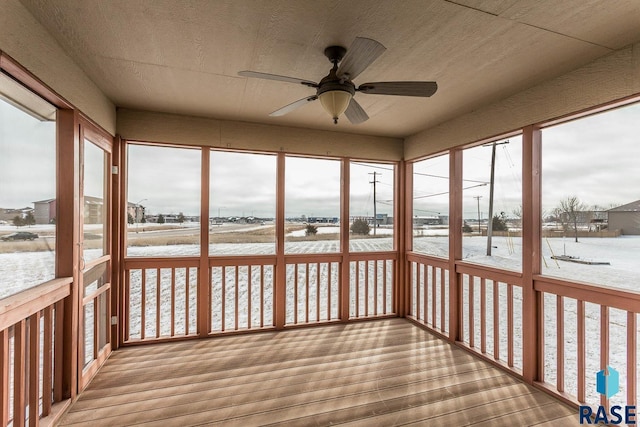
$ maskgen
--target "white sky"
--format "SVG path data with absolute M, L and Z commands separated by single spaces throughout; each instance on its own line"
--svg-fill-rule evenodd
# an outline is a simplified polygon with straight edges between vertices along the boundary
M 543 130 L 543 208 L 548 211 L 569 195 L 576 195 L 587 205 L 611 206 L 625 204 L 640 199 L 639 135 L 640 103 Z M 53 197 L 55 193 L 55 123 L 41 122 L 0 100 L 0 208 L 30 207 L 34 201 Z M 141 201 L 149 214 L 182 212 L 186 215 L 199 215 L 200 167 L 200 150 L 141 146 L 130 146 L 128 201 L 135 203 Z M 212 152 L 212 163 L 210 214 L 214 216 L 245 216 L 272 217 L 275 213 L 275 156 L 238 153 Z M 339 161 L 286 157 L 286 216 L 339 216 Z M 378 213 L 392 214 L 391 204 L 394 174 L 391 165 L 354 163 L 351 167 L 351 215 L 373 215 L 373 170 L 377 172 L 376 196 Z M 414 191 L 416 216 L 448 214 L 448 183 L 448 156 L 442 156 L 415 164 Z M 509 138 L 510 144 L 498 146 L 496 152 L 496 177 L 494 212 L 510 215 L 521 203 L 521 138 Z M 477 218 L 476 196 L 480 196 L 481 217 L 486 218 L 489 199 L 489 180 L 492 148 L 479 146 L 464 152 L 464 218 Z M 99 182 L 101 159 L 99 150 L 89 149 L 88 153 L 87 194 L 99 196 Z

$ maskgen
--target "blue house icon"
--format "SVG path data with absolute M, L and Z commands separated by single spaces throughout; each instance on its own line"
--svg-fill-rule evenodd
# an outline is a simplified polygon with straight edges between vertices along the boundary
M 596 373 L 596 384 L 597 392 L 603 395 L 608 399 L 615 395 L 619 390 L 619 373 L 609 365 L 606 368 Z

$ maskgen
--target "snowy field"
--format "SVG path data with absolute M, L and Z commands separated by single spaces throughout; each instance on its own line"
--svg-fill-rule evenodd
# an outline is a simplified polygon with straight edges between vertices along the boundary
M 542 241 L 544 274 L 640 292 L 640 263 L 636 261 L 640 248 L 640 237 L 621 237 L 617 238 L 581 238 L 579 243 L 561 237 Z M 0 253 L 0 299 L 32 285 L 52 278 L 54 257 L 52 252 Z M 516 271 L 521 270 L 521 238 L 494 237 L 491 257 L 486 256 L 486 237 L 470 236 L 463 239 L 463 258 L 468 261 Z M 326 263 L 317 272 L 314 264 L 309 271 L 310 322 L 316 319 L 316 291 L 320 294 L 320 320 L 337 317 L 338 267 L 333 264 L 330 278 Z M 624 404 L 626 383 L 626 313 L 612 308 L 610 315 L 610 365 L 619 370 L 621 377 L 621 392 L 612 398 L 612 404 Z M 599 370 L 600 306 L 587 303 L 586 309 L 587 353 L 587 400 L 596 404 L 595 373 Z M 237 324 L 246 327 L 249 317 L 254 327 L 263 318 L 268 325 L 273 317 L 270 304 L 273 298 L 273 267 L 265 267 L 264 308 L 260 307 L 258 287 L 259 268 L 252 267 L 251 314 L 240 306 Z M 577 308 L 574 300 L 565 300 L 565 382 L 567 392 L 575 395 L 577 391 L 576 366 L 576 326 Z M 196 328 L 196 279 L 195 268 L 190 273 L 190 283 L 186 285 L 184 270 L 176 270 L 176 302 L 176 334 L 184 331 L 185 311 L 185 287 L 189 286 L 189 324 L 192 332 Z M 545 294 L 545 359 L 546 381 L 553 384 L 556 377 L 556 297 Z M 235 269 L 227 269 L 227 290 L 224 303 L 221 297 L 221 270 L 213 270 L 212 329 L 219 330 L 222 326 L 220 312 L 223 304 L 229 309 L 235 302 Z M 293 289 L 294 270 L 291 265 L 287 270 L 287 322 L 292 324 L 294 310 L 298 312 L 298 321 L 304 321 L 306 292 L 304 267 L 298 270 L 298 306 L 294 308 Z M 211 245 L 210 253 L 227 255 L 274 254 L 274 243 L 224 244 Z M 198 245 L 133 247 L 129 249 L 129 256 L 182 256 L 197 253 Z M 333 240 L 285 242 L 288 254 L 338 252 L 339 241 Z M 425 235 L 414 238 L 414 250 L 433 255 L 447 255 L 448 241 L 446 235 Z M 515 366 L 522 367 L 521 333 L 522 294 L 519 288 L 514 287 L 515 349 Z M 150 336 L 155 336 L 155 270 L 148 270 L 147 275 L 148 286 L 146 298 L 148 323 L 145 329 Z M 392 244 L 392 236 L 370 239 L 355 239 L 350 242 L 352 251 L 389 250 Z M 167 334 L 170 328 L 164 313 L 170 312 L 169 288 L 170 272 L 162 269 L 160 308 L 163 314 L 161 334 Z M 611 265 L 587 265 L 551 260 L 551 254 L 560 255 L 564 253 L 586 260 L 608 261 Z M 132 274 L 132 312 L 141 308 L 140 271 Z M 240 301 L 248 301 L 247 271 L 244 266 L 239 272 L 238 296 Z M 500 286 L 500 319 L 506 319 L 506 287 Z M 501 358 L 506 358 L 506 326 L 501 323 Z M 132 337 L 140 334 L 140 321 L 134 317 L 130 319 Z M 474 303 L 478 320 L 480 306 L 479 285 L 475 284 Z M 358 303 L 361 310 L 364 305 L 362 282 L 365 274 L 363 266 L 360 272 L 361 289 Z M 488 319 L 492 319 L 492 291 L 487 292 Z M 234 328 L 235 318 L 233 313 L 225 319 L 225 329 Z M 492 320 L 488 325 L 487 349 L 492 349 Z M 369 277 L 378 274 L 379 283 L 383 282 L 381 270 L 374 272 L 370 266 Z M 379 289 L 377 305 L 382 307 L 383 295 Z M 476 346 L 480 342 L 479 327 L 476 327 Z M 468 313 L 468 298 L 464 297 L 463 308 Z M 332 296 L 331 307 L 326 307 L 329 292 Z M 468 320 L 463 335 L 468 341 Z M 372 308 L 374 296 L 370 291 L 369 303 Z M 389 289 L 386 302 L 392 301 Z M 355 271 L 352 267 L 351 277 L 355 281 Z M 317 274 L 320 287 L 315 288 Z M 351 300 L 351 311 L 357 302 Z M 87 327 L 93 320 L 87 318 Z M 352 285 L 351 296 L 356 294 Z

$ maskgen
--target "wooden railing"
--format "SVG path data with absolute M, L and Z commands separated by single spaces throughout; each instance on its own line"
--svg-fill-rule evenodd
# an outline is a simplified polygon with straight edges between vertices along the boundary
M 640 398 L 638 388 L 638 350 L 640 330 L 640 293 L 574 282 L 542 276 L 534 276 L 533 283 L 537 308 L 537 378 L 535 384 L 569 403 L 577 405 L 636 405 Z M 533 325 L 525 325 L 523 315 L 523 281 L 521 273 L 460 261 L 455 261 L 458 305 L 451 306 L 448 298 L 450 282 L 449 260 L 411 253 L 407 256 L 408 268 L 408 317 L 421 325 L 519 376 L 523 373 L 523 331 Z M 596 392 L 596 373 L 604 366 L 611 366 L 620 373 L 620 392 L 608 401 Z M 457 319 L 457 331 L 447 330 L 447 320 L 452 310 Z
M 324 322 L 339 319 L 339 306 L 341 285 L 340 280 L 340 270 L 342 263 L 342 256 L 338 254 L 322 254 L 306 255 L 289 255 L 285 256 L 286 270 L 286 308 L 285 325 L 297 325 Z
M 640 293 L 539 276 L 534 279 L 534 289 L 540 293 L 541 312 L 545 319 L 554 320 L 541 322 L 539 333 L 540 359 L 546 362 L 539 367 L 542 385 L 556 394 L 584 405 L 637 405 L 640 398 L 638 388 L 638 346 L 640 302 Z M 611 366 L 620 373 L 620 392 L 608 400 L 596 393 L 596 373 L 606 366 Z
M 397 258 L 395 253 L 389 252 L 382 252 L 378 253 L 359 253 L 350 255 L 350 318 L 369 318 L 387 315 L 395 313 L 395 304 L 396 262 Z
M 274 285 L 276 256 L 243 256 L 226 258 L 218 257 L 210 259 L 209 264 L 211 271 L 211 332 L 221 332 L 269 328 L 274 326 Z
M 124 264 L 125 274 L 123 298 L 124 340 L 126 344 L 163 341 L 172 339 L 275 328 L 276 310 L 283 310 L 284 327 L 394 315 L 396 311 L 396 266 L 397 254 L 392 252 L 350 254 L 348 263 L 344 263 L 342 254 L 290 254 L 283 257 L 284 261 L 281 267 L 277 264 L 278 257 L 271 255 L 214 257 L 208 258 L 208 274 L 209 289 L 201 290 L 200 258 L 126 258 Z M 283 284 L 276 283 L 277 268 L 284 268 Z M 276 301 L 279 285 L 285 302 L 278 308 Z M 343 284 L 345 275 L 350 278 L 347 287 Z M 200 300 L 202 295 L 207 295 L 208 301 Z M 199 316 L 209 316 L 205 321 Z
M 72 278 L 53 280 L 5 299 L 0 309 L 0 414 L 2 426 L 38 425 L 39 421 L 62 411 L 68 402 L 63 396 L 63 381 L 62 350 L 64 338 L 63 329 L 64 299 L 70 297 Z
M 445 336 L 449 336 L 448 320 L 449 316 L 449 276 L 448 261 L 438 258 L 414 254 L 407 255 L 408 264 L 409 296 L 408 313 L 410 317 L 431 329 Z
M 506 368 L 518 374 L 522 374 L 522 277 L 520 273 L 510 272 L 486 266 L 461 263 L 456 264 L 456 272 L 459 276 L 460 290 L 461 297 L 460 316 L 461 341 L 471 350 L 484 356 L 489 357 Z
M 111 338 L 110 334 L 111 326 L 111 283 L 107 279 L 109 275 L 107 270 L 109 263 L 102 260 L 97 260 L 83 272 L 84 289 L 81 304 L 81 322 L 79 329 L 81 334 L 78 347 L 78 358 L 83 368 L 79 380 L 79 390 L 84 389 L 111 352 Z
M 123 312 L 124 322 L 124 343 L 191 336 L 197 335 L 197 321 L 199 262 L 198 258 L 189 258 L 135 259 L 125 259 L 124 308 Z

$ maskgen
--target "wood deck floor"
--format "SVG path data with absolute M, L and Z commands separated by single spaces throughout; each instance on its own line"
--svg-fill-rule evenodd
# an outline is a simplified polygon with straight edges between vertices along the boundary
M 264 425 L 330 425 L 343 423 L 355 426 L 429 425 L 458 426 L 464 425 L 517 426 L 544 424 L 551 425 L 578 425 L 577 412 L 543 393 L 522 383 L 498 369 L 439 339 L 403 319 L 385 320 L 200 340 L 126 348 L 114 353 L 92 382 L 61 420 L 60 425 L 116 426 L 137 424 L 167 426 L 211 425 L 239 426 Z

